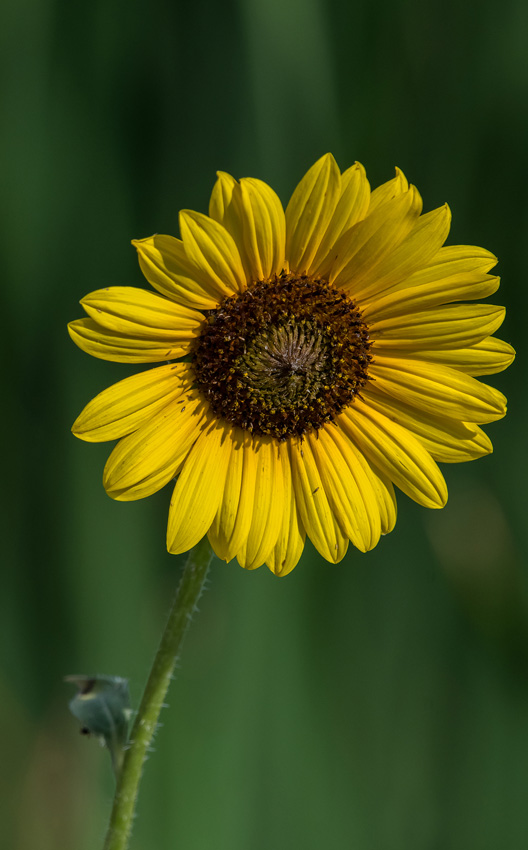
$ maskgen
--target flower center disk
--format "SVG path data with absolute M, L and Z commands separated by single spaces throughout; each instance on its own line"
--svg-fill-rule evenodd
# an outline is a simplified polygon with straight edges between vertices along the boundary
M 327 281 L 283 272 L 269 279 L 252 284 L 243 294 L 229 297 L 216 309 L 208 312 L 206 326 L 195 344 L 192 359 L 197 384 L 217 415 L 251 433 L 275 437 L 280 441 L 319 428 L 351 403 L 368 379 L 368 364 L 371 359 L 368 329 L 355 303 L 343 292 L 330 286 Z

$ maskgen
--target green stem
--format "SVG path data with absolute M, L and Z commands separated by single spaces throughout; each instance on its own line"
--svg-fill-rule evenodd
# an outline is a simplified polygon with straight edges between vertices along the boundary
M 157 727 L 159 715 L 165 699 L 174 668 L 204 584 L 213 553 L 206 537 L 190 551 L 161 642 L 152 667 L 124 757 L 122 768 L 119 774 L 110 822 L 103 850 L 126 850 L 131 832 L 139 784 L 145 759 Z

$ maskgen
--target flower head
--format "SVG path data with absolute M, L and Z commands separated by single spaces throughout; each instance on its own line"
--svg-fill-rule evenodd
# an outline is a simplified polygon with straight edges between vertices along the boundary
M 256 178 L 237 180 L 220 171 L 212 193 L 208 216 L 191 211 L 180 212 L 181 239 L 160 235 L 134 242 L 144 276 L 157 293 L 129 287 L 111 287 L 88 294 L 81 302 L 89 317 L 70 323 L 70 334 L 79 347 L 98 358 L 131 363 L 164 363 L 119 382 L 92 399 L 73 425 L 73 434 L 87 441 L 119 440 L 105 467 L 104 486 L 113 499 L 132 500 L 148 496 L 176 478 L 169 514 L 167 544 L 170 553 L 186 552 L 206 534 L 218 556 L 252 570 L 265 562 L 278 576 L 290 572 L 301 556 L 306 533 L 326 560 L 341 561 L 350 542 L 365 552 L 394 527 L 396 516 L 394 485 L 420 504 L 434 509 L 444 506 L 448 492 L 437 462 L 460 462 L 483 456 L 493 449 L 480 425 L 501 418 L 507 410 L 504 395 L 475 378 L 501 371 L 513 361 L 513 348 L 492 336 L 504 319 L 504 308 L 472 303 L 496 291 L 500 280 L 488 273 L 497 259 L 484 248 L 444 245 L 451 221 L 447 205 L 422 215 L 422 199 L 398 169 L 394 178 L 371 192 L 363 167 L 357 163 L 341 174 L 331 154 L 318 160 L 296 188 L 285 212 L 274 190 Z

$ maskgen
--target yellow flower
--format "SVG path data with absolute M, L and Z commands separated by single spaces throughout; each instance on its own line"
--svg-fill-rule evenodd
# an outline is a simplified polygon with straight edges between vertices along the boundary
M 468 461 L 493 451 L 480 425 L 503 417 L 507 409 L 504 395 L 474 378 L 501 371 L 513 361 L 513 348 L 492 336 L 504 319 L 504 308 L 472 303 L 495 292 L 500 280 L 488 274 L 497 259 L 481 247 L 443 246 L 451 226 L 448 205 L 423 215 L 421 196 L 398 169 L 395 178 L 372 191 L 359 162 L 341 174 L 333 156 L 325 155 L 310 169 L 295 190 L 285 212 L 275 192 L 262 181 L 218 173 L 207 216 L 190 210 L 180 212 L 181 239 L 160 235 L 135 242 L 143 275 L 159 294 L 131 287 L 111 287 L 90 293 L 81 302 L 89 317 L 69 324 L 70 336 L 81 349 L 98 358 L 129 363 L 165 363 L 119 382 L 93 399 L 74 423 L 73 434 L 89 442 L 120 439 L 105 465 L 104 485 L 111 498 L 128 501 L 151 495 L 176 477 L 168 519 L 167 546 L 171 553 L 183 553 L 207 534 L 217 556 L 252 570 L 265 562 L 276 575 L 286 575 L 300 559 L 306 533 L 322 556 L 333 563 L 342 560 L 350 541 L 361 551 L 369 551 L 396 523 L 394 485 L 425 507 L 441 508 L 447 500 L 446 483 L 436 463 Z

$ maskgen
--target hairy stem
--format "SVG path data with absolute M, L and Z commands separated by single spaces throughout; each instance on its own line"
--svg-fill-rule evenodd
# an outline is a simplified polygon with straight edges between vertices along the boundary
M 143 765 L 158 724 L 158 720 L 181 648 L 204 584 L 213 553 L 206 537 L 190 551 L 158 651 L 148 679 L 119 774 L 110 822 L 103 850 L 126 850 L 130 837 Z

